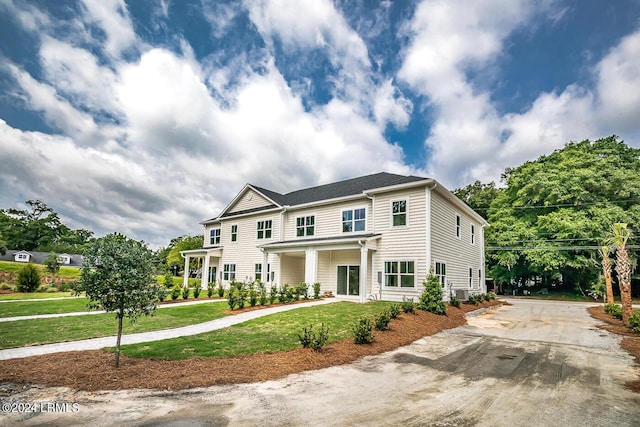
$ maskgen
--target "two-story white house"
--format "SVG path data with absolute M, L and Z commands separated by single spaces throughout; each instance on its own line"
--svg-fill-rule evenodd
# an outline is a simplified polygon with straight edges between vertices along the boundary
M 484 293 L 484 229 L 486 221 L 434 179 L 385 173 L 371 175 L 281 194 L 248 183 L 217 217 L 202 222 L 205 228 L 203 249 L 182 251 L 185 262 L 185 287 L 191 258 L 202 258 L 202 287 L 213 281 L 221 281 L 226 288 L 231 280 L 248 281 L 258 279 L 272 286 L 305 282 L 309 285 L 319 281 L 322 291 L 330 291 L 339 298 L 363 302 L 369 299 L 400 300 L 421 295 L 424 281 L 431 268 L 441 281 L 445 298 L 449 298 L 449 290 L 463 289 L 473 293 Z

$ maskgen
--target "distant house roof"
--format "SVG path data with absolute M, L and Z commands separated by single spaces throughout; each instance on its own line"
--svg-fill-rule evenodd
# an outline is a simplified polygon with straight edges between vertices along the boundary
M 49 252 L 24 251 L 20 250 L 7 250 L 5 255 L 0 255 L 0 260 L 5 261 L 14 261 L 15 254 L 20 253 L 27 253 L 31 255 L 30 262 L 38 264 L 44 264 L 45 259 L 49 256 Z M 70 266 L 81 267 L 83 259 L 82 255 L 78 254 L 68 254 L 56 254 L 59 256 L 64 255 L 70 257 L 70 263 L 66 265 Z

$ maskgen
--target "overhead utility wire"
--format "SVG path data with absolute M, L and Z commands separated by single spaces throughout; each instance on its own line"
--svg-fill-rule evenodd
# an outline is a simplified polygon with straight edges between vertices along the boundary
M 592 206 L 599 205 L 609 203 L 636 203 L 640 202 L 640 199 L 628 199 L 624 200 L 606 200 L 598 202 L 571 203 L 566 204 L 544 205 L 515 206 L 477 207 L 472 209 L 476 210 L 502 209 L 500 208 L 509 209 L 533 209 L 542 208 L 565 207 Z

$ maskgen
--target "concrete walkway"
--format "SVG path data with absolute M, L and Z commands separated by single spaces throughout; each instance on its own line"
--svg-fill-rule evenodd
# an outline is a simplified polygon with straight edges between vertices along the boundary
M 106 313 L 106 311 L 87 311 L 85 312 L 77 312 L 57 313 L 51 314 L 31 315 L 0 318 L 0 323 L 4 322 L 38 319 L 55 318 L 61 317 L 76 316 L 100 314 Z M 226 302 L 224 299 L 212 299 L 210 300 L 192 301 L 184 302 L 161 304 L 157 306 L 158 309 L 174 307 L 194 305 L 209 303 Z
M 194 335 L 224 328 L 275 313 L 279 313 L 305 307 L 328 304 L 340 301 L 339 299 L 333 298 L 274 307 L 245 312 L 198 324 L 177 328 L 133 334 L 123 335 L 121 345 L 149 342 Z M 0 350 L 0 360 L 26 357 L 47 354 L 72 351 L 93 350 L 115 346 L 116 342 L 116 336 L 100 338 L 17 348 Z

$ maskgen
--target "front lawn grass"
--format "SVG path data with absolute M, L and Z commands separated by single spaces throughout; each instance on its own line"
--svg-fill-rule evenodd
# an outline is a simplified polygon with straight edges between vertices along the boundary
M 359 317 L 376 315 L 390 306 L 390 302 L 375 302 L 364 304 L 358 304 L 346 302 L 339 302 L 332 304 L 302 308 L 286 312 L 274 314 L 249 321 L 245 323 L 214 331 L 197 335 L 147 343 L 127 345 L 122 347 L 123 354 L 133 357 L 163 359 L 187 359 L 195 356 L 210 357 L 229 357 L 242 354 L 266 353 L 290 350 L 300 346 L 297 334 L 305 327 L 312 325 L 316 331 L 322 322 L 329 328 L 329 343 L 351 337 L 353 325 Z
M 117 322 L 114 313 L 100 314 L 43 319 L 25 320 L 1 323 L 0 345 L 1 349 L 86 339 L 117 335 Z M 187 306 L 164 308 L 156 310 L 155 316 L 142 316 L 133 324 L 125 319 L 122 333 L 127 334 L 174 328 L 200 323 L 220 318 L 226 315 L 224 311 L 228 309 L 228 304 L 221 302 L 211 302 L 213 303 Z
M 61 298 L 73 296 L 71 292 L 36 292 L 32 293 L 20 293 L 0 294 L 0 301 L 5 300 L 39 299 L 48 298 Z
M 0 303 L 0 317 L 8 317 L 34 315 L 48 314 L 52 314 L 88 311 L 87 307 L 88 299 L 84 297 L 70 299 L 61 299 L 48 301 L 40 301 L 36 300 L 30 301 L 20 301 Z

